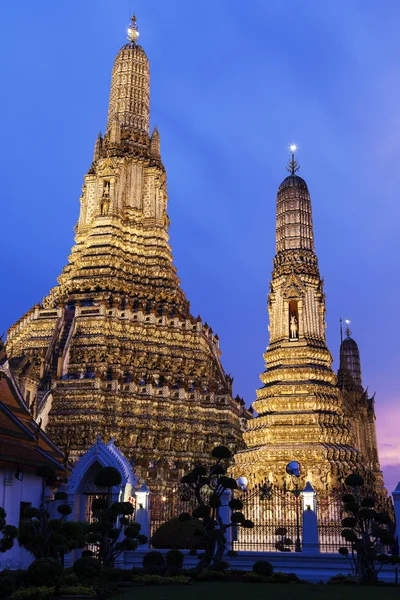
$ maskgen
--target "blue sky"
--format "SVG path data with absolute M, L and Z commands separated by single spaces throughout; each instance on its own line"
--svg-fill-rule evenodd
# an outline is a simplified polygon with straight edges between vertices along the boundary
M 298 160 L 312 196 L 316 246 L 327 295 L 328 342 L 337 367 L 340 316 L 348 319 L 361 352 L 364 385 L 375 391 L 381 459 L 389 489 L 400 479 L 400 431 L 398 327 L 400 323 L 398 302 L 400 255 L 398 248 L 400 213 L 398 177 L 400 117 L 400 5 L 398 0 L 337 0 L 328 3 L 317 0 L 251 0 L 246 3 L 230 0 L 191 2 L 180 0 L 68 0 L 32 2 L 22 1 L 3 5 L 0 50 L 2 141 L 0 149 L 2 198 L 0 334 L 50 290 L 67 259 L 78 214 L 81 183 L 91 161 L 96 134 L 105 127 L 112 62 L 125 37 L 130 14 L 136 10 L 142 43 L 151 62 L 152 90 L 152 124 L 159 126 L 163 159 L 167 169 L 173 255 L 194 315 L 200 314 L 220 336 L 225 370 L 235 376 L 234 390 L 252 403 L 263 367 L 262 355 L 268 342 L 266 301 L 274 251 L 276 190 L 284 176 L 290 142 L 299 144 Z

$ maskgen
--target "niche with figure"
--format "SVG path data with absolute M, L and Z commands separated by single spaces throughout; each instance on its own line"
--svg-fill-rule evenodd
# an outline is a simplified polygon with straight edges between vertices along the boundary
M 100 210 L 101 216 L 105 216 L 108 214 L 110 205 L 110 182 L 111 181 L 105 180 L 103 184 L 103 190 L 101 199 L 100 204 Z
M 289 300 L 289 340 L 298 340 L 299 334 L 299 325 L 298 308 L 298 304 L 297 300 Z

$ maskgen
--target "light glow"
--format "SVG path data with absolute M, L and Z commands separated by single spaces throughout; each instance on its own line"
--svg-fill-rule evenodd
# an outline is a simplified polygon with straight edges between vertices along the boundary
M 293 143 L 290 147 L 291 152 L 293 153 L 297 150 L 297 146 L 294 144 Z
M 346 325 L 348 325 L 352 322 L 350 320 L 346 319 L 345 321 Z

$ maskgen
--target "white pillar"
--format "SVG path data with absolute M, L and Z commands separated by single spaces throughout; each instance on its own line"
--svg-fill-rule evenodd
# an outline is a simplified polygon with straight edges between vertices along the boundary
M 150 491 L 145 483 L 143 483 L 139 490 L 135 492 L 136 502 L 136 510 L 135 521 L 141 525 L 140 533 L 147 536 L 148 540 L 147 544 L 139 546 L 142 549 L 149 549 L 150 533 L 150 513 L 151 515 L 150 506 Z
M 232 511 L 228 505 L 232 497 L 231 490 L 225 489 L 220 498 L 221 502 L 221 506 L 219 510 L 219 514 L 221 518 L 224 525 L 230 524 Z M 228 550 L 232 550 L 232 527 L 229 527 L 226 533 L 226 546 Z
M 303 520 L 303 534 L 302 551 L 306 553 L 309 552 L 319 552 L 318 522 L 317 517 L 316 497 L 316 493 L 311 484 L 307 482 L 305 487 L 301 494 L 302 498 Z
M 394 510 L 395 514 L 396 526 L 395 538 L 397 538 L 397 542 L 400 543 L 400 481 L 395 489 L 392 494 L 394 503 Z

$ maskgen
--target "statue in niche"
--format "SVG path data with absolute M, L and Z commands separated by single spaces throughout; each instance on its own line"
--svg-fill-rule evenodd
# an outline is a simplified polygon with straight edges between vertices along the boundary
M 101 201 L 100 206 L 101 216 L 105 216 L 108 214 L 110 203 L 110 182 L 106 181 L 104 184 L 103 192 Z
M 290 335 L 291 339 L 297 339 L 298 337 L 298 326 L 297 319 L 295 313 L 292 313 L 290 320 Z

